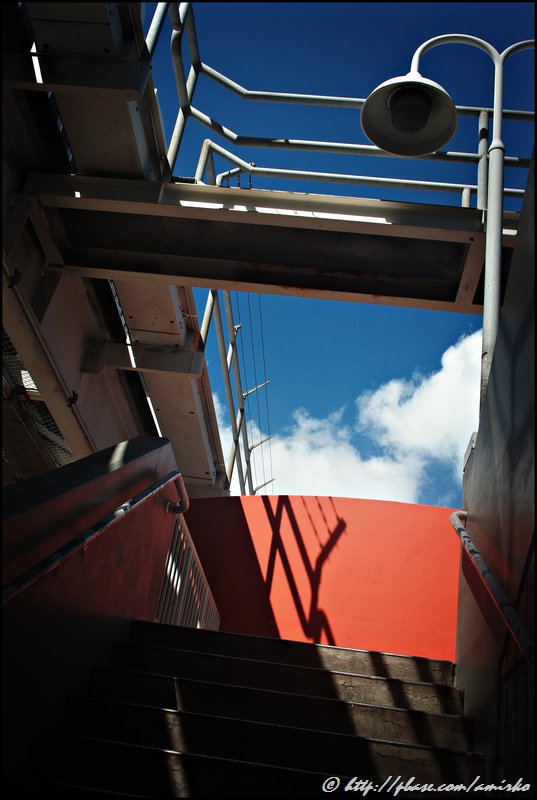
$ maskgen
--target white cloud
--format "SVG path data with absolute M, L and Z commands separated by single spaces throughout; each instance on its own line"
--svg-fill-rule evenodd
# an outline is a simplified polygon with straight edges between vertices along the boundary
M 398 457 L 411 454 L 424 459 L 442 461 L 451 467 L 455 475 L 459 476 L 462 470 L 464 454 L 472 433 L 477 429 L 479 405 L 479 379 L 481 356 L 481 330 L 462 339 L 446 350 L 441 359 L 441 369 L 428 377 L 415 376 L 409 381 L 394 379 L 375 391 L 363 394 L 356 400 L 359 428 Z
M 267 446 L 264 450 L 265 470 L 261 467 L 261 447 L 255 450 L 255 483 L 259 484 L 273 476 L 277 479 L 266 488 L 267 493 L 342 496 L 419 503 L 420 488 L 428 482 L 428 469 L 433 464 L 444 463 L 451 481 L 461 479 L 463 457 L 472 432 L 477 429 L 478 414 L 481 331 L 460 340 L 443 354 L 440 369 L 429 376 L 416 375 L 410 380 L 395 379 L 356 398 L 357 429 L 371 440 L 376 455 L 363 455 L 355 442 L 356 430 L 343 423 L 344 408 L 337 409 L 325 418 L 314 418 L 303 408 L 293 411 L 291 426 L 271 438 L 270 458 Z M 230 427 L 224 421 L 224 411 L 216 395 L 215 403 L 226 459 L 232 442 Z M 265 436 L 254 425 L 249 425 L 250 444 Z M 231 490 L 234 495 L 240 493 L 235 470 Z
M 324 419 L 316 419 L 301 409 L 293 413 L 293 425 L 285 434 L 276 436 L 272 442 L 272 455 L 274 474 L 276 478 L 274 491 L 278 493 L 345 496 L 378 499 L 388 499 L 412 502 L 417 494 L 420 468 L 411 456 L 394 459 L 390 456 L 363 458 L 352 441 L 353 431 L 340 423 L 344 409 L 335 412 Z

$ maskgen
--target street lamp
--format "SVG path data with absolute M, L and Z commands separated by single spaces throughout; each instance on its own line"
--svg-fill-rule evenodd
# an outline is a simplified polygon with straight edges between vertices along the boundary
M 418 69 L 420 57 L 435 46 L 452 43 L 467 44 L 483 50 L 492 58 L 495 68 L 492 140 L 488 152 L 488 183 L 485 231 L 486 238 L 481 375 L 481 407 L 485 395 L 499 322 L 503 209 L 504 146 L 501 138 L 502 126 L 503 66 L 507 58 L 517 52 L 534 47 L 534 40 L 525 40 L 512 45 L 501 53 L 484 40 L 465 34 L 446 34 L 429 39 L 415 51 L 408 74 L 385 82 L 378 86 L 364 102 L 361 112 L 361 123 L 364 133 L 375 145 L 389 153 L 402 156 L 420 156 L 434 152 L 450 140 L 456 129 L 456 109 L 449 95 L 440 85 L 421 76 Z
M 368 138 L 380 148 L 395 155 L 420 156 L 432 153 L 451 139 L 457 129 L 457 114 L 455 106 L 449 95 L 439 84 L 424 78 L 418 73 L 411 72 L 407 75 L 393 78 L 381 84 L 366 100 L 361 110 L 361 125 Z

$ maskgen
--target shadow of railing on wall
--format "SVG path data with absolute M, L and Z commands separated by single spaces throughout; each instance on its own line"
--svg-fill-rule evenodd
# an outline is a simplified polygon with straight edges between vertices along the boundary
M 336 524 L 331 530 L 325 517 L 328 534 L 328 539 L 323 543 L 310 514 L 309 518 L 319 544 L 319 551 L 313 563 L 309 554 L 291 503 L 288 496 L 278 496 L 276 510 L 272 509 L 268 496 L 263 496 L 263 503 L 273 535 L 266 572 L 265 581 L 268 595 L 272 584 L 277 556 L 279 556 L 304 634 L 313 642 L 321 642 L 324 633 L 328 644 L 337 644 L 326 613 L 319 606 L 319 594 L 322 571 L 332 551 L 347 528 L 345 521 L 338 516 L 333 501 L 332 506 L 336 515 Z M 296 542 L 307 577 L 311 593 L 309 607 L 306 611 L 281 534 L 281 525 L 285 511 Z

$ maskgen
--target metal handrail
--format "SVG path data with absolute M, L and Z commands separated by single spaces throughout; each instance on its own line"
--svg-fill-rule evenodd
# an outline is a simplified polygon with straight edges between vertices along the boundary
M 169 513 L 183 514 L 190 508 L 190 502 L 182 475 L 178 473 L 175 483 L 178 495 L 178 503 L 174 505 L 171 501 L 167 501 L 166 506 L 166 512 Z
M 118 522 L 137 509 L 148 500 L 157 494 L 170 483 L 176 483 L 180 477 L 180 473 L 175 469 L 151 485 L 142 492 L 124 503 L 102 519 L 48 556 L 7 586 L 3 591 L 3 604 L 8 602 L 38 581 L 59 567 L 78 552 L 85 549 L 92 543 Z
M 277 138 L 240 135 L 213 118 L 189 105 L 189 115 L 193 118 L 230 142 L 238 146 L 320 152 L 398 158 L 392 154 L 385 151 L 374 145 L 360 144 L 352 142 L 331 142 L 285 138 Z M 478 153 L 471 153 L 444 151 L 431 153 L 413 157 L 414 159 L 462 163 L 478 163 L 480 157 Z M 531 159 L 514 156 L 506 156 L 505 160 L 506 166 L 527 169 L 531 163 Z
M 359 185 L 368 185 L 455 193 L 462 193 L 466 190 L 476 195 L 479 190 L 478 185 L 458 184 L 430 181 L 421 181 L 406 179 L 395 179 L 351 174 L 331 173 L 275 168 L 266 168 L 248 163 L 207 138 L 203 145 L 195 177 L 196 182 L 200 183 L 211 153 L 215 152 L 232 163 L 237 164 L 238 168 L 221 173 L 215 176 L 214 183 L 219 186 L 228 178 L 241 173 L 271 177 L 331 182 L 336 183 L 347 183 Z M 504 195 L 512 197 L 522 197 L 526 191 L 522 189 L 513 189 L 505 188 Z
M 373 156 L 395 157 L 375 146 L 341 142 L 324 142 L 283 138 L 257 137 L 240 135 L 193 107 L 192 102 L 198 78 L 202 74 L 244 99 L 254 101 L 288 103 L 360 109 L 365 102 L 364 98 L 330 96 L 249 90 L 201 61 L 192 5 L 188 3 L 170 4 L 170 18 L 173 29 L 171 50 L 180 106 L 168 152 L 168 159 L 172 172 L 176 161 L 187 118 L 190 116 L 236 145 L 340 153 L 352 153 Z M 242 167 L 238 158 L 230 153 L 224 156 L 238 165 L 240 171 L 270 177 L 388 186 L 404 188 L 462 192 L 462 206 L 468 206 L 470 193 L 478 193 L 478 208 L 485 208 L 479 198 L 486 178 L 482 171 L 486 161 L 481 152 L 477 154 L 471 153 L 437 152 L 419 158 L 479 164 L 478 187 L 458 186 L 454 184 L 433 184 L 429 182 L 411 182 L 368 179 L 364 176 L 268 169 L 248 165 L 250 169 Z M 206 166 L 210 183 L 215 185 L 214 167 L 211 149 L 207 150 L 204 143 L 196 172 L 196 181 L 200 183 Z M 489 107 L 455 106 L 459 115 L 480 117 L 480 131 L 483 120 L 488 118 Z M 187 77 L 185 71 L 181 49 L 182 36 L 186 29 L 192 66 Z M 533 121 L 534 112 L 505 109 L 503 117 L 519 121 Z M 505 166 L 528 168 L 530 159 L 505 156 Z M 519 197 L 525 193 L 522 189 L 506 189 L 506 196 Z M 227 177 L 229 173 L 222 173 L 219 178 Z M 223 153 L 213 146 L 213 151 Z
M 535 649 L 533 640 L 509 599 L 489 568 L 479 551 L 474 544 L 468 531 L 464 526 L 462 520 L 466 521 L 468 512 L 458 511 L 450 514 L 450 521 L 460 539 L 467 554 L 476 568 L 487 591 L 499 615 L 514 641 L 534 672 Z

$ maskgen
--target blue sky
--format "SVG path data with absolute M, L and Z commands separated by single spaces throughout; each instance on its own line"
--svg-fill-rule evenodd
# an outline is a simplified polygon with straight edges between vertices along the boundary
M 481 317 L 359 304 L 233 293 L 233 304 L 242 323 L 240 354 L 245 389 L 268 378 L 271 386 L 248 399 L 250 437 L 254 441 L 271 431 L 272 443 L 255 449 L 254 485 L 276 478 L 263 492 L 342 495 L 452 506 L 461 506 L 461 458 L 477 421 Z M 408 72 L 413 52 L 425 40 L 444 33 L 468 33 L 486 40 L 499 50 L 534 35 L 534 3 L 193 3 L 202 61 L 248 89 L 357 97 L 366 97 L 381 81 Z M 201 75 L 192 105 L 239 134 L 368 144 L 355 110 L 245 101 Z M 474 166 L 267 149 L 237 148 L 190 118 L 174 172 L 178 176 L 194 175 L 203 139 L 208 137 L 247 161 L 262 166 L 457 182 L 476 182 Z M 433 49 L 422 58 L 420 72 L 444 86 L 457 105 L 492 106 L 493 66 L 488 55 L 472 47 L 451 44 Z M 372 187 L 253 178 L 253 188 L 459 205 L 459 196 Z M 505 68 L 504 107 L 533 110 L 533 51 L 513 55 Z M 172 132 L 179 105 L 169 55 L 169 27 L 163 33 L 152 67 L 168 140 Z M 221 372 L 213 334 L 206 349 L 210 378 L 221 420 L 225 452 L 229 444 Z M 533 136 L 532 125 L 504 122 L 506 154 L 530 156 Z M 476 153 L 476 119 L 460 118 L 456 135 L 444 149 Z M 524 187 L 525 171 L 506 170 L 506 186 Z M 206 290 L 195 290 L 198 313 L 203 314 Z M 520 202 L 509 199 L 505 207 L 517 211 Z M 217 173 L 231 166 L 216 158 Z M 150 20 L 154 4 L 147 4 L 146 21 Z

